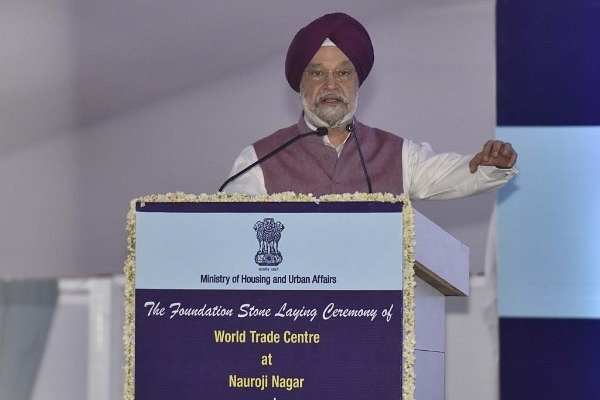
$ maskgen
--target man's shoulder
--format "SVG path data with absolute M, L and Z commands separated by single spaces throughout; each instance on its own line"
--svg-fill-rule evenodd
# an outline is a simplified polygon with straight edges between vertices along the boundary
M 294 124 L 287 127 L 279 129 L 276 131 L 258 140 L 252 144 L 257 154 L 262 154 L 275 148 L 276 148 L 299 134 L 299 129 L 298 124 Z
M 276 131 L 256 141 L 253 145 L 268 143 L 278 142 L 287 140 L 292 137 L 297 135 L 299 131 L 297 124 L 294 124 L 287 127 L 279 129 Z
M 372 136 L 374 136 L 381 140 L 384 140 L 401 143 L 404 139 L 399 135 L 376 127 L 372 127 L 365 124 L 357 121 L 356 124 L 359 132 L 363 132 Z

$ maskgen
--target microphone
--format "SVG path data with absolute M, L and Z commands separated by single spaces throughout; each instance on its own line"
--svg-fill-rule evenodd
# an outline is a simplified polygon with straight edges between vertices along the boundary
M 321 137 L 327 135 L 328 131 L 327 127 L 320 127 L 313 131 L 307 132 L 296 136 L 290 139 L 274 149 L 256 161 L 232 176 L 227 179 L 220 187 L 217 192 L 222 192 L 225 187 L 230 183 L 257 165 L 261 163 L 270 158 L 288 146 L 298 140 L 307 136 L 314 135 Z
M 356 133 L 355 126 L 353 123 L 349 123 L 346 127 L 346 130 L 353 136 L 358 152 L 363 171 L 367 182 L 368 188 L 368 193 L 373 193 L 372 188 L 371 180 L 368 172 L 366 166 L 359 142 Z

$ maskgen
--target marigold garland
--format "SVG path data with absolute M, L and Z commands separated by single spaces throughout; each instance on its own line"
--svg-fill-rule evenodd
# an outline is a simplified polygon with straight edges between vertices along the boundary
M 416 339 L 414 310 L 415 306 L 414 290 L 416 282 L 414 272 L 414 251 L 415 247 L 414 224 L 414 215 L 412 206 L 407 196 L 403 195 L 381 194 L 365 194 L 361 193 L 349 194 L 330 195 L 315 197 L 311 194 L 306 195 L 289 192 L 271 195 L 260 196 L 217 194 L 205 194 L 195 195 L 176 192 L 177 193 L 157 194 L 142 197 L 132 200 L 127 219 L 127 229 L 128 233 L 127 246 L 128 255 L 124 265 L 124 273 L 126 278 L 125 289 L 125 316 L 124 339 L 126 364 L 125 369 L 124 400 L 134 400 L 135 333 L 135 250 L 136 228 L 135 224 L 136 204 L 147 202 L 311 202 L 367 201 L 403 202 L 404 237 L 403 262 L 403 377 L 403 400 L 414 400 L 415 390 L 415 347 Z

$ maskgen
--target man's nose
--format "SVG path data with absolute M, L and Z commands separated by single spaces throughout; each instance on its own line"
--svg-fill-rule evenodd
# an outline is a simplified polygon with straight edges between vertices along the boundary
M 337 86 L 338 83 L 335 75 L 335 71 L 328 71 L 325 78 L 325 85 L 332 88 Z

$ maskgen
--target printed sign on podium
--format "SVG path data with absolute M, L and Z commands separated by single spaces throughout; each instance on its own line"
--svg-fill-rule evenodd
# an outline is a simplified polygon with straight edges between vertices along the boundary
M 398 400 L 403 398 L 403 377 L 412 376 L 402 355 L 412 353 L 406 349 L 404 263 L 407 257 L 405 202 L 395 198 L 391 201 L 359 201 L 353 198 L 336 201 L 294 196 L 286 201 L 247 201 L 236 201 L 237 197 L 209 196 L 191 201 L 175 201 L 171 198 L 143 199 L 134 202 L 130 219 L 130 255 L 126 268 L 129 283 L 128 300 L 128 386 L 125 398 L 152 399 L 217 399 L 240 400 L 329 399 L 362 400 L 366 398 Z

